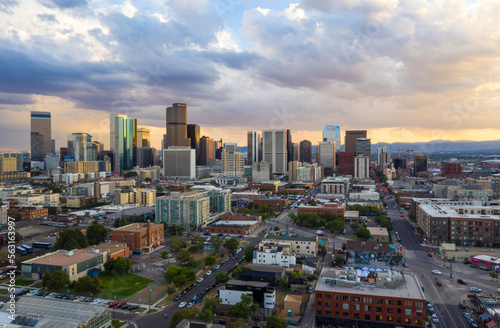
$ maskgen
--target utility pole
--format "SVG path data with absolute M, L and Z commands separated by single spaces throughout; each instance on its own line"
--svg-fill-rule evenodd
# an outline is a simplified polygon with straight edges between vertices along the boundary
M 453 275 L 452 266 L 453 262 L 451 260 L 450 263 L 450 279 L 452 283 Z

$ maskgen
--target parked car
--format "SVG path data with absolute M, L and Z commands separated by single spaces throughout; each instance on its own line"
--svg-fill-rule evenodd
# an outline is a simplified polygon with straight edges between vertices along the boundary
M 197 280 L 197 283 L 201 283 L 204 279 L 205 278 L 201 277 Z
M 462 309 L 465 309 L 466 307 L 464 303 L 459 303 L 459 307 Z
M 179 304 L 179 308 L 182 308 L 186 306 L 188 304 L 186 302 L 182 302 Z
M 442 282 L 438 280 L 436 282 L 437 286 L 442 286 Z
M 438 323 L 439 321 L 436 315 L 434 313 L 432 316 L 432 322 L 434 323 Z
M 108 304 L 108 308 L 113 308 L 120 302 L 114 301 Z

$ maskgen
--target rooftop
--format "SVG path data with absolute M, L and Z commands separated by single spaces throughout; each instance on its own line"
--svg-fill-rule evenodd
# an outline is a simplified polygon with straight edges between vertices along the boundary
M 425 300 L 420 284 L 416 277 L 412 274 L 398 272 L 389 270 L 387 271 L 377 272 L 378 276 L 373 283 L 366 282 L 362 282 L 356 269 L 346 269 L 324 268 L 322 271 L 315 290 L 319 291 L 351 294 L 381 296 L 400 298 L 407 298 L 421 300 Z
M 24 261 L 23 263 L 45 265 L 64 266 L 82 262 L 96 257 L 100 255 L 98 251 L 94 252 L 87 250 L 80 250 L 76 249 L 72 251 L 61 250 L 54 252 L 45 254 L 45 255 Z
M 316 242 L 318 238 L 316 237 L 311 237 L 291 236 L 282 236 L 271 234 L 270 236 L 269 234 L 265 236 L 266 241 L 267 240 L 274 240 L 272 239 L 280 240 L 297 241 L 301 241 Z
M 377 227 L 367 227 L 371 235 L 387 235 L 389 234 L 387 228 Z
M 285 268 L 274 265 L 264 264 L 255 264 L 251 263 L 247 265 L 249 268 L 255 271 L 264 272 L 272 272 L 282 274 L 285 270 Z
M 255 220 L 243 221 L 221 221 L 223 220 L 215 222 L 210 226 L 215 227 L 219 226 L 230 227 L 237 227 L 252 226 L 259 223 L 260 222 Z
M 121 227 L 117 228 L 113 231 L 119 231 L 138 232 L 142 232 L 146 230 L 147 228 L 147 223 L 134 223 Z M 161 224 L 157 224 L 151 223 L 151 229 L 153 229 L 157 228 L 161 226 L 163 227 L 163 225 Z
M 225 284 L 228 285 L 243 286 L 262 287 L 266 287 L 270 284 L 266 282 L 247 281 L 237 280 L 230 280 Z
M 287 301 L 299 302 L 300 304 L 302 301 L 302 296 L 300 295 L 287 294 L 284 300 Z
M 120 251 L 128 247 L 126 243 L 125 242 L 113 241 L 107 241 L 107 242 L 100 244 L 96 246 L 89 246 L 85 248 L 81 249 L 84 250 L 89 251 L 91 252 L 95 250 L 99 250 L 99 252 L 108 252 L 113 253 L 117 251 Z
M 389 245 L 378 242 L 372 241 L 361 241 L 349 240 L 347 241 L 346 250 L 349 251 L 366 251 L 375 252 L 390 253 L 391 251 Z

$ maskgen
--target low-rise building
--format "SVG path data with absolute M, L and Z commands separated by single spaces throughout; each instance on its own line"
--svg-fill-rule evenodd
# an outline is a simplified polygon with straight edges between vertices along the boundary
M 251 295 L 256 303 L 262 308 L 269 310 L 275 309 L 276 301 L 276 290 L 268 283 L 264 282 L 260 282 L 236 280 L 229 280 L 226 285 L 218 289 L 219 294 L 218 296 L 221 300 L 223 305 L 234 305 L 241 301 L 241 295 L 246 294 Z
M 118 241 L 108 241 L 101 244 L 93 246 L 89 246 L 81 250 L 91 251 L 92 252 L 99 251 L 99 253 L 104 254 L 104 263 L 111 259 L 117 259 L 118 257 L 129 258 L 130 256 L 130 249 L 127 243 Z
M 286 247 L 282 246 L 270 245 L 268 243 L 264 249 L 254 251 L 252 263 L 257 264 L 263 264 L 276 265 L 287 268 L 294 268 L 296 264 L 296 258 L 295 254 L 291 250 L 291 246 Z
M 447 261 L 464 262 L 466 261 L 471 262 L 473 257 L 481 255 L 488 256 L 486 257 L 500 258 L 500 249 L 496 248 L 490 248 L 468 247 L 458 247 L 453 243 L 442 243 L 439 248 L 443 257 L 443 259 Z
M 333 194 L 342 194 L 346 195 L 349 193 L 350 187 L 350 178 L 348 177 L 340 176 L 334 177 L 328 177 L 321 181 L 321 191 L 322 193 Z
M 292 252 L 296 254 L 297 257 L 302 257 L 302 258 L 314 256 L 318 255 L 319 245 L 319 238 L 317 237 L 284 236 L 267 234 L 265 237 L 264 241 L 267 242 L 271 241 L 276 242 L 281 245 L 285 245 L 290 244 Z
M 19 206 L 11 206 L 7 211 L 7 215 L 14 218 L 18 219 L 27 220 L 36 220 L 48 217 L 48 212 L 49 212 L 48 208 L 41 206 L 29 206 L 23 207 Z
M 376 242 L 388 243 L 389 241 L 389 234 L 387 229 L 386 228 L 378 227 L 366 227 L 369 231 L 371 236 L 371 240 L 372 240 Z
M 287 197 L 286 199 L 280 198 L 259 198 L 253 200 L 253 204 L 259 206 L 259 207 L 264 205 L 267 206 L 272 206 L 276 209 L 282 209 L 286 208 L 290 205 L 290 201 Z
M 23 278 L 38 280 L 43 278 L 43 274 L 48 270 L 52 273 L 59 270 L 65 271 L 68 275 L 71 282 L 81 277 L 86 276 L 88 271 L 92 269 L 102 269 L 105 261 L 104 258 L 106 256 L 98 251 L 82 250 L 76 249 L 71 251 L 61 250 L 50 253 L 31 259 L 25 261 L 21 263 L 21 274 Z
M 413 328 L 426 326 L 426 299 L 419 282 L 413 274 L 403 274 L 397 271 L 370 272 L 351 268 L 340 269 L 330 268 L 324 268 L 318 280 L 315 291 L 315 316 L 316 326 L 325 326 L 329 325 L 347 327 L 374 327 L 374 322 L 379 327 L 404 327 Z
M 302 295 L 296 295 L 288 294 L 285 296 L 284 303 L 284 312 L 290 314 L 290 316 L 300 316 L 302 315 L 301 311 L 302 301 Z
M 368 191 L 364 192 L 353 192 L 349 193 L 349 199 L 352 201 L 377 201 L 380 199 L 380 195 L 378 192 L 372 191 Z
M 239 235 L 248 235 L 255 231 L 262 224 L 258 220 L 244 221 L 239 220 L 235 220 L 227 221 L 222 219 L 215 222 L 206 227 L 204 227 L 202 231 L 214 234 Z
M 150 206 L 155 204 L 156 198 L 156 189 L 133 189 L 129 190 L 125 189 L 115 189 L 115 205 L 128 204 L 128 203 L 139 204 L 139 206 Z
M 373 241 L 362 241 L 348 240 L 346 246 L 346 265 L 354 267 L 367 267 L 376 269 L 393 268 L 397 267 L 402 268 L 403 266 L 403 258 L 402 253 L 396 252 L 392 252 L 389 245 Z
M 158 246 L 164 242 L 164 224 L 152 224 L 148 219 L 148 223 L 134 223 L 116 229 L 112 231 L 112 240 L 115 241 L 125 242 L 132 252 L 144 252 L 148 253 L 154 250 L 154 248 Z
M 344 216 L 346 210 L 344 204 L 339 202 L 335 202 L 331 203 L 325 203 L 321 205 L 309 206 L 311 205 L 300 205 L 297 209 L 297 215 L 304 214 L 315 214 L 320 216 L 327 213 L 337 216 Z
M 344 220 L 346 221 L 350 221 L 354 222 L 359 220 L 360 218 L 359 211 L 345 211 L 344 216 Z

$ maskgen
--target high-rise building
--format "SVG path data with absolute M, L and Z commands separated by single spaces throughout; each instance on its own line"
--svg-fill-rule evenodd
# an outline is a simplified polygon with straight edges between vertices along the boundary
M 336 165 L 336 158 L 335 160 L 336 152 L 336 145 L 335 141 L 327 141 L 323 142 L 320 142 L 318 147 L 319 155 L 319 163 L 324 167 L 325 173 L 329 172 L 331 173 L 335 171 Z
M 288 181 L 291 182 L 296 181 L 298 180 L 297 175 L 297 168 L 301 166 L 301 163 L 297 161 L 290 161 L 288 165 L 289 169 L 288 176 Z
M 428 170 L 428 163 L 429 159 L 428 155 L 419 154 L 415 154 L 414 157 L 414 173 L 416 174 L 422 172 L 427 172 Z
M 221 172 L 223 176 L 244 176 L 244 158 L 243 154 L 239 151 L 237 151 L 237 143 L 226 143 L 222 152 L 221 167 Z
M 290 156 L 289 157 L 289 161 L 299 161 L 299 144 L 297 143 L 292 143 L 292 148 L 291 146 L 292 151 L 292 155 Z
M 323 132 L 323 142 L 335 142 L 335 144 L 337 151 L 340 151 L 341 147 L 340 126 L 326 125 L 325 126 Z
M 137 162 L 136 155 L 137 157 L 137 119 L 128 118 L 125 116 L 115 114 L 111 114 L 110 118 L 115 120 L 114 125 L 114 159 L 114 172 L 120 172 L 133 169 Z
M 367 138 L 367 131 L 365 130 L 353 130 L 349 131 L 346 131 L 345 140 L 345 146 L 344 151 L 348 152 L 352 152 L 356 153 L 357 149 L 356 144 L 357 146 L 357 139 L 360 138 Z
M 101 153 L 104 149 L 104 144 L 98 141 L 93 141 L 92 144 L 94 145 L 96 153 L 96 156 L 97 160 L 101 160 Z
M 31 111 L 31 157 L 33 161 L 43 161 L 46 154 L 52 152 L 51 124 L 51 112 Z
M 286 138 L 287 144 L 286 142 L 287 158 L 287 171 L 288 169 L 288 162 L 290 159 L 293 153 L 292 144 L 292 137 L 291 132 L 288 128 L 286 131 Z
M 223 146 L 223 142 L 222 137 L 220 140 L 216 141 L 214 141 L 214 145 L 215 157 L 216 160 L 221 160 Z
M 117 132 L 116 123 L 117 121 L 115 120 L 117 117 L 126 118 L 128 117 L 126 115 L 118 114 L 110 114 L 110 148 L 108 148 L 112 151 L 116 151 L 117 150 L 116 141 L 116 130 Z
M 53 139 L 51 141 L 51 151 L 54 155 L 55 154 L 56 146 L 56 141 L 57 140 Z
M 300 162 L 305 162 L 312 163 L 312 147 L 311 142 L 307 140 L 304 140 L 300 142 L 300 154 L 299 158 Z
M 257 131 L 248 131 L 247 136 L 247 165 L 251 165 L 255 162 L 259 162 L 260 160 L 261 146 L 261 136 L 259 132 Z
M 365 156 L 370 157 L 371 153 L 371 139 L 367 138 L 357 138 L 356 145 L 356 155 L 361 155 Z
M 191 148 L 196 150 L 196 165 L 200 165 L 201 161 L 200 156 L 200 126 L 196 124 L 187 124 L 187 138 L 190 139 L 191 147 Z
M 215 144 L 214 139 L 210 138 L 206 136 L 203 136 L 200 140 L 200 165 L 204 165 L 203 166 L 211 164 L 215 159 L 215 150 L 214 148 Z
M 68 149 L 68 156 L 73 157 L 75 162 L 90 161 L 96 161 L 97 159 L 96 146 L 92 142 L 92 136 L 86 133 L 73 133 L 67 137 Z
M 138 148 L 137 149 L 137 165 L 141 168 L 146 168 L 152 166 L 154 166 L 154 153 L 155 149 L 154 148 L 146 147 L 140 147 Z
M 287 146 L 287 130 L 283 129 L 268 129 L 263 131 L 262 140 L 263 156 L 263 160 L 272 164 L 273 173 L 279 173 L 283 174 L 287 172 L 288 157 Z
M 383 174 L 385 167 L 386 169 L 388 165 L 391 161 L 391 157 L 389 152 L 388 154 L 387 147 L 385 146 L 378 146 L 377 151 L 377 171 Z
M 147 147 L 147 148 L 151 147 L 150 142 L 150 130 L 146 128 L 138 128 L 137 131 L 137 147 L 139 148 L 143 147 Z
M 195 150 L 190 148 L 190 146 L 170 146 L 169 148 L 163 150 L 163 168 L 165 177 L 175 178 L 194 179 L 196 176 L 196 157 Z
M 260 162 L 256 162 L 252 163 L 252 182 L 259 183 L 268 181 L 272 180 L 272 164 L 267 162 L 262 161 Z
M 354 178 L 364 179 L 369 178 L 370 157 L 369 157 L 362 155 L 356 155 L 354 159 Z
M 173 146 L 191 146 L 191 141 L 187 137 L 187 105 L 183 103 L 175 103 L 170 107 L 166 107 L 166 144 L 163 146 L 168 149 L 168 147 Z
M 354 152 L 339 152 L 336 154 L 338 158 L 338 173 L 341 175 L 345 175 L 354 176 L 354 159 L 355 155 Z
M 115 160 L 114 152 L 110 150 L 103 150 L 105 151 L 101 151 L 100 156 L 101 160 L 106 162 L 110 162 L 111 171 L 115 172 L 115 164 L 114 160 Z M 61 149 L 62 151 L 62 148 Z

